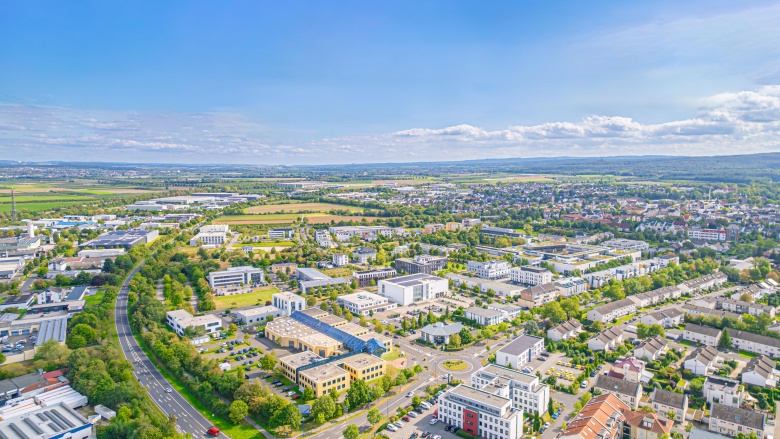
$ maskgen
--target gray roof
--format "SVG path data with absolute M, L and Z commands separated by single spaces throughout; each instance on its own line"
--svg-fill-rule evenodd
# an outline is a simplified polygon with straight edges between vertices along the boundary
M 769 357 L 765 355 L 760 355 L 760 356 L 752 358 L 747 364 L 742 371 L 743 374 L 747 372 L 755 372 L 763 377 L 768 379 L 773 373 L 776 368 L 776 363 Z
M 660 388 L 655 388 L 652 399 L 654 403 L 662 404 L 668 406 L 680 409 L 683 409 L 687 404 L 687 395 L 665 390 Z
M 626 299 L 616 301 L 597 307 L 592 310 L 598 312 L 603 315 L 611 312 L 618 309 L 631 306 L 636 306 L 635 302 L 627 297 Z
M 775 338 L 752 333 L 745 331 L 734 330 L 730 331 L 731 340 L 737 339 L 749 341 L 754 343 L 772 347 L 776 348 L 780 348 L 780 339 Z
M 463 329 L 463 325 L 460 323 L 445 324 L 441 322 L 436 323 L 428 325 L 419 330 L 432 336 L 450 336 L 459 332 Z
M 435 280 L 442 280 L 444 279 L 428 274 L 422 273 L 418 273 L 409 275 L 396 277 L 389 279 L 384 279 L 383 282 L 391 283 L 405 287 L 416 286 L 421 285 L 424 283 Z
M 689 439 L 729 439 L 728 437 L 719 434 L 704 430 L 695 428 L 690 431 Z
M 594 387 L 603 391 L 622 394 L 623 395 L 635 396 L 639 394 L 641 390 L 640 384 L 608 376 L 601 374 L 603 375 L 598 375 Z
M 44 343 L 50 340 L 54 340 L 63 344 L 66 340 L 66 333 L 69 316 L 65 316 L 45 320 L 41 322 L 36 342 L 36 346 L 40 346 Z
M 687 324 L 683 330 L 711 337 L 717 337 L 721 334 L 721 330 L 717 328 L 710 327 L 694 324 Z
M 738 381 L 730 379 L 720 377 L 712 376 L 708 376 L 705 380 L 704 385 L 726 389 L 736 389 L 741 385 Z
M 487 318 L 502 316 L 503 314 L 501 311 L 486 309 L 479 307 L 469 307 L 464 312 L 473 314 Z
M 763 413 L 757 411 L 728 406 L 717 403 L 713 403 L 711 411 L 711 419 L 721 420 L 748 427 L 760 430 L 764 430 L 766 418 Z
M 643 341 L 638 345 L 636 349 L 642 349 L 654 352 L 658 352 L 668 345 L 668 343 L 663 337 L 659 336 L 654 336 L 656 337 L 649 338 Z
M 707 364 L 714 362 L 718 355 L 718 351 L 714 348 L 710 346 L 706 346 L 697 348 L 693 351 L 686 357 L 684 361 L 696 359 L 702 363 Z
M 519 355 L 527 351 L 544 339 L 524 334 L 521 335 L 498 351 L 510 355 Z

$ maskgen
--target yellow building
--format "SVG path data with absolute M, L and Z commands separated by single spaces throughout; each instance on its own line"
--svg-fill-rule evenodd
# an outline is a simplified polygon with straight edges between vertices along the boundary
M 286 356 L 279 359 L 279 364 L 286 378 L 296 383 L 296 372 L 298 368 L 305 366 L 324 359 L 312 352 L 303 352 Z
M 373 355 L 365 353 L 362 353 L 345 358 L 340 366 L 348 372 L 352 381 L 359 380 L 369 381 L 380 377 L 386 374 L 387 366 L 387 362 Z
M 324 311 L 318 308 L 308 308 L 303 310 L 299 311 L 300 312 L 314 318 L 318 319 L 329 314 L 327 311 Z
M 303 370 L 299 372 L 298 385 L 310 388 L 314 391 L 315 397 L 319 397 L 329 392 L 334 389 L 342 392 L 348 389 L 350 385 L 350 374 L 345 370 L 333 364 L 324 364 L 326 365 L 317 366 L 310 369 Z
M 347 324 L 347 320 L 337 316 L 333 315 L 324 315 L 326 316 L 317 317 L 319 320 L 328 325 L 334 327 L 340 327 Z
M 367 334 L 369 331 L 369 329 L 353 323 L 349 322 L 339 327 L 339 329 L 354 336 L 357 336 Z
M 328 336 L 321 333 L 316 333 L 300 338 L 296 347 L 301 350 L 307 351 L 311 351 L 322 357 L 330 357 L 347 353 L 342 350 L 342 343 Z

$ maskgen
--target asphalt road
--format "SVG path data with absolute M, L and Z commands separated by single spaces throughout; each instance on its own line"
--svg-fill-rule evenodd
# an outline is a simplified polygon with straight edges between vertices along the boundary
M 149 359 L 134 339 L 129 322 L 127 310 L 128 284 L 136 273 L 141 269 L 139 265 L 126 279 L 118 295 L 115 310 L 115 318 L 116 328 L 121 348 L 125 357 L 133 364 L 134 374 L 141 385 L 146 388 L 150 397 L 165 415 L 174 415 L 177 419 L 177 427 L 181 433 L 191 433 L 193 437 L 213 437 L 205 433 L 213 424 L 202 415 L 194 408 L 174 389 L 169 394 L 166 390 L 170 385 Z M 222 433 L 219 437 L 228 437 Z

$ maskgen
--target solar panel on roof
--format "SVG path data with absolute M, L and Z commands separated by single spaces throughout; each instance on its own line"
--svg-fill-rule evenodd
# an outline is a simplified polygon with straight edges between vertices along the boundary
M 24 433 L 16 424 L 10 422 L 9 427 L 10 429 L 21 438 L 24 439 L 32 439 Z
M 43 434 L 43 430 L 40 429 L 37 424 L 33 423 L 29 418 L 25 418 L 24 421 L 28 426 L 38 434 Z

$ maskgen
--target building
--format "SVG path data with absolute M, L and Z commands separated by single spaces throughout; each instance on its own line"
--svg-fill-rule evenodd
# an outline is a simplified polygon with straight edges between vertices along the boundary
M 465 318 L 475 321 L 478 325 L 487 326 L 496 325 L 505 320 L 505 314 L 499 310 L 487 309 L 480 307 L 473 306 L 466 309 L 465 312 Z
M 528 266 L 521 266 L 519 267 L 514 267 L 509 270 L 510 280 L 515 283 L 523 285 L 532 286 L 552 283 L 552 273 L 547 269 L 542 267 Z
M 230 267 L 223 271 L 210 272 L 208 276 L 209 284 L 213 289 L 231 286 L 248 285 L 266 285 L 265 273 L 262 269 L 249 266 L 241 266 L 239 267 Z
M 354 250 L 352 254 L 354 260 L 362 264 L 369 264 L 376 259 L 377 253 L 373 248 L 367 247 L 361 247 Z
M 507 277 L 511 268 L 507 261 L 497 260 L 485 261 L 487 262 L 475 261 L 467 261 L 467 268 L 468 271 L 476 274 L 479 278 L 492 280 Z
M 711 375 L 705 379 L 702 389 L 703 396 L 706 400 L 708 404 L 718 403 L 734 407 L 741 407 L 743 400 L 743 391 L 742 393 L 740 382 L 735 380 Z
M 543 415 L 548 407 L 550 396 L 550 390 L 548 386 L 541 383 L 537 376 L 499 366 L 487 364 L 471 376 L 471 386 L 476 388 L 511 400 L 513 407 L 526 413 Z
M 209 225 L 200 226 L 198 233 L 189 242 L 190 245 L 223 245 L 227 240 L 227 234 L 229 231 L 229 226 L 225 224 L 213 224 Z
M 594 385 L 594 389 L 599 390 L 603 393 L 610 393 L 616 396 L 633 410 L 637 410 L 640 399 L 641 399 L 642 387 L 640 383 L 628 381 L 602 374 L 597 376 L 596 381 Z
M 623 333 L 618 331 L 616 328 L 606 328 L 605 330 L 597 334 L 588 340 L 588 347 L 594 351 L 603 351 L 608 352 L 614 350 L 619 345 L 623 343 Z
M 628 411 L 623 413 L 625 417 L 625 427 L 628 427 L 629 433 L 627 436 L 631 439 L 661 439 L 670 437 L 670 434 L 673 427 L 673 422 L 667 419 L 660 417 L 653 413 L 647 413 L 640 411 Z
M 688 237 L 693 240 L 716 241 L 720 241 L 724 242 L 727 241 L 728 235 L 727 231 L 724 229 L 708 229 L 692 228 L 687 231 Z
M 716 328 L 693 324 L 687 324 L 684 329 L 683 334 L 683 339 L 693 342 L 709 346 L 716 346 L 720 338 L 722 331 Z
M 608 393 L 594 397 L 582 408 L 572 421 L 568 423 L 567 428 L 559 434 L 561 439 L 623 439 L 624 435 L 625 418 L 624 413 L 632 409 L 616 396 Z
M 340 296 L 338 298 L 338 303 L 352 314 L 368 316 L 374 313 L 381 312 L 396 308 L 397 304 L 389 301 L 386 297 L 371 293 L 365 292 L 356 292 L 356 293 Z
M 544 339 L 542 338 L 523 334 L 497 351 L 496 354 L 496 364 L 507 367 L 508 365 L 517 370 L 522 369 L 525 364 L 538 357 L 541 353 L 545 352 Z
M 678 286 L 668 286 L 631 296 L 627 299 L 634 301 L 638 309 L 639 308 L 644 308 L 656 305 L 667 300 L 680 298 L 684 291 Z
M 361 353 L 351 356 L 345 357 L 339 361 L 341 367 L 349 373 L 351 382 L 362 380 L 367 382 L 385 375 L 387 368 L 387 362 L 376 356 L 365 353 Z
M 277 183 L 277 187 L 285 189 L 307 190 L 318 189 L 327 187 L 327 182 L 321 181 L 297 181 L 293 182 L 281 182 Z
M 269 239 L 290 239 L 294 237 L 294 228 L 275 228 L 268 231 L 268 235 Z
M 252 308 L 236 311 L 235 312 L 235 321 L 238 323 L 247 325 L 264 323 L 270 318 L 276 318 L 281 317 L 285 314 L 280 309 L 274 306 L 264 306 L 260 307 Z
M 316 398 L 329 393 L 334 390 L 343 392 L 349 388 L 350 384 L 350 375 L 348 371 L 333 364 L 323 364 L 314 367 L 299 369 L 297 383 L 302 386 L 307 387 L 312 389 Z
M 603 241 L 600 245 L 615 249 L 631 251 L 645 251 L 650 248 L 648 243 L 644 241 L 620 238 Z
M 759 439 L 764 439 L 765 435 L 766 419 L 766 415 L 758 411 L 739 408 L 716 403 L 711 407 L 709 422 L 709 431 L 722 434 L 730 437 L 734 437 L 741 433 L 747 436 L 754 432 Z
M 394 263 L 395 269 L 402 273 L 413 274 L 423 273 L 426 274 L 431 274 L 436 271 L 439 271 L 446 268 L 448 260 L 446 256 L 419 255 L 412 258 L 397 258 Z
M 0 258 L 0 279 L 11 279 L 23 269 L 24 265 L 24 258 L 20 257 L 15 257 L 11 258 Z
M 106 233 L 79 245 L 82 248 L 107 248 L 120 247 L 129 249 L 138 245 L 148 244 L 158 238 L 159 232 L 153 229 L 149 230 L 132 229 L 130 230 L 117 230 Z
M 443 297 L 449 290 L 448 280 L 427 274 L 419 273 L 417 274 L 402 276 L 380 280 L 378 286 L 378 293 L 383 296 L 387 297 L 389 300 L 402 306 L 407 306 L 413 303 Z
M 588 288 L 588 283 L 585 279 L 578 277 L 568 277 L 566 278 L 560 279 L 554 282 L 554 284 L 558 289 L 561 296 L 570 297 L 578 295 L 586 292 Z
M 357 237 L 362 240 L 367 241 L 375 241 L 379 236 L 383 236 L 389 238 L 395 235 L 400 235 L 404 233 L 404 229 L 384 226 L 335 226 L 329 228 L 329 233 L 335 237 L 337 242 L 343 242 L 348 241 L 353 237 Z
M 554 341 L 567 340 L 571 338 L 576 337 L 582 332 L 582 324 L 579 320 L 571 319 L 565 322 L 564 322 L 557 326 L 552 328 L 547 331 L 547 337 Z
M 333 266 L 338 267 L 343 267 L 349 264 L 349 259 L 347 255 L 342 253 L 337 253 L 332 256 L 332 262 Z
M 330 234 L 327 230 L 315 230 L 314 235 L 315 242 L 322 247 L 330 247 L 332 244 L 332 240 Z
M 282 311 L 283 315 L 288 316 L 297 311 L 301 311 L 306 309 L 306 301 L 302 296 L 287 292 L 277 293 L 272 295 L 272 305 Z
M 15 416 L 3 415 L 0 424 L 0 430 L 6 438 L 39 439 L 87 439 L 92 437 L 92 430 L 93 424 L 64 402 L 41 406 L 35 405 Z
M 499 281 L 485 280 L 478 278 L 456 273 L 447 273 L 444 277 L 452 280 L 455 287 L 459 287 L 464 284 L 466 288 L 473 290 L 476 286 L 483 294 L 492 291 L 496 296 L 503 297 L 514 297 L 519 295 L 524 288 L 525 287 Z
M 658 388 L 655 388 L 652 394 L 650 406 L 661 416 L 683 423 L 685 422 L 685 417 L 688 407 L 688 399 L 687 395 Z
M 189 312 L 182 310 L 166 311 L 166 321 L 171 328 L 180 336 L 184 336 L 184 333 L 187 328 L 203 328 L 207 334 L 219 332 L 222 330 L 222 320 L 216 316 L 207 314 L 200 316 L 192 316 Z
M 372 280 L 373 280 L 375 284 L 380 280 L 394 277 L 397 273 L 395 269 L 388 267 L 380 268 L 362 271 L 357 271 L 352 273 L 353 278 L 356 280 L 359 287 L 364 287 L 371 286 Z
M 494 227 L 483 224 L 480 231 L 483 235 L 493 237 L 503 237 L 516 239 L 525 237 L 525 235 L 512 229 L 506 228 Z
M 273 264 L 270 267 L 271 272 L 276 273 L 280 271 L 288 275 L 292 276 L 296 276 L 298 267 L 297 263 L 285 262 Z
M 717 299 L 717 308 L 739 314 L 749 314 L 755 316 L 765 313 L 773 317 L 774 317 L 776 312 L 775 307 L 763 304 L 731 299 L 727 298 Z
M 438 322 L 433 324 L 430 324 L 420 329 L 421 339 L 427 343 L 436 344 L 442 344 L 449 345 L 451 336 L 458 333 L 463 329 L 463 325 L 459 323 L 446 324 L 442 322 Z
M 487 308 L 491 310 L 496 310 L 502 312 L 504 316 L 504 321 L 510 321 L 520 316 L 523 309 L 515 305 L 507 304 L 502 304 L 494 302 L 487 305 Z
M 776 387 L 779 373 L 775 362 L 769 357 L 765 355 L 760 355 L 749 360 L 747 364 L 743 369 L 741 375 L 742 382 L 746 384 L 767 388 L 772 388 Z
M 645 374 L 645 370 L 646 366 L 644 362 L 636 358 L 619 358 L 613 365 L 608 373 L 610 377 L 621 379 L 632 382 L 639 383 L 650 380 Z
M 0 310 L 5 310 L 11 308 L 15 308 L 20 310 L 24 310 L 29 308 L 34 303 L 36 299 L 36 295 L 32 294 L 21 294 L 17 296 L 8 296 L 0 305 Z
M 647 361 L 653 361 L 659 359 L 664 355 L 668 348 L 668 342 L 663 336 L 656 336 L 643 340 L 634 350 L 634 356 Z
M 744 331 L 732 330 L 730 332 L 732 344 L 734 348 L 762 355 L 766 355 L 772 358 L 780 358 L 780 340 L 772 337 L 752 333 Z
M 554 301 L 560 294 L 559 288 L 553 283 L 548 283 L 546 284 L 531 286 L 520 291 L 520 298 L 517 303 L 528 308 L 540 307 L 547 303 Z
M 676 308 L 669 308 L 669 309 L 657 311 L 652 313 L 643 315 L 640 319 L 640 322 L 649 325 L 658 324 L 665 328 L 675 327 L 683 323 L 684 319 L 684 313 Z
M 685 369 L 690 371 L 695 374 L 700 375 L 705 375 L 710 372 L 714 371 L 718 369 L 718 363 L 722 361 L 717 350 L 713 347 L 709 346 L 699 347 L 692 351 L 684 360 L 683 364 Z
M 523 412 L 514 408 L 510 399 L 506 398 L 461 384 L 439 396 L 438 401 L 438 419 L 447 424 L 457 426 L 472 436 L 488 439 L 517 439 L 523 436 Z
M 587 319 L 594 322 L 597 321 L 607 323 L 620 318 L 636 312 L 637 310 L 637 306 L 634 301 L 629 298 L 611 302 L 607 304 L 591 309 L 587 314 Z

